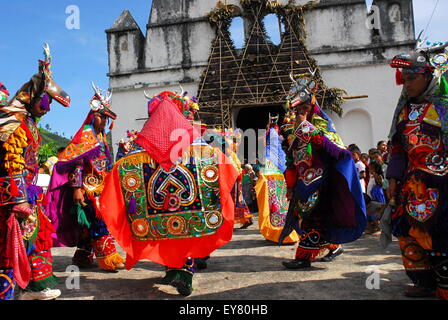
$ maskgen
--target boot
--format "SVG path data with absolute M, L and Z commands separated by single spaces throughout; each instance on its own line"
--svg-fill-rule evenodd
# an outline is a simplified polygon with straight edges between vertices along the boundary
M 201 270 L 205 269 L 207 268 L 207 264 L 206 260 L 210 258 L 208 257 L 204 257 L 206 258 L 195 258 L 194 260 L 196 268 L 196 269 Z
M 331 250 L 327 255 L 322 258 L 321 259 L 322 262 L 330 262 L 334 260 L 335 260 L 335 258 L 343 253 L 344 251 L 342 247 L 338 247 L 335 251 Z
M 193 291 L 192 283 L 192 279 L 193 275 L 191 273 L 184 271 L 176 271 L 176 275 L 175 279 L 171 282 L 171 285 L 175 287 L 177 289 L 178 293 L 182 295 L 183 296 L 190 296 Z
M 166 285 L 170 285 L 175 278 L 176 280 L 177 272 L 176 270 L 167 270 L 165 276 L 162 278 L 161 283 Z
M 83 249 L 78 248 L 75 252 L 74 256 L 72 258 L 72 263 L 80 268 L 91 268 L 95 266 L 93 260 L 93 253 Z
M 241 229 L 246 229 L 253 224 L 253 222 L 252 217 L 251 219 L 244 223 L 240 228 Z
M 434 297 L 435 293 L 434 291 L 428 288 L 418 286 L 414 285 L 415 286 L 410 286 L 404 291 L 404 295 L 407 297 L 417 298 L 430 297 Z

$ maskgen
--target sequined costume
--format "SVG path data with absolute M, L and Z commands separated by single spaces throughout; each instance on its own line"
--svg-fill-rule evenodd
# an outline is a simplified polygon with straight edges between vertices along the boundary
M 277 243 L 284 226 L 289 205 L 289 201 L 286 196 L 287 190 L 286 182 L 283 173 L 286 169 L 286 155 L 282 147 L 282 139 L 280 135 L 280 129 L 277 124 L 278 116 L 270 119 L 267 129 L 265 148 L 265 158 L 264 163 L 259 172 L 259 177 L 255 188 L 259 210 L 258 215 L 258 223 L 260 232 L 266 239 Z M 298 234 L 294 231 L 283 240 L 283 243 L 294 243 L 298 241 Z
M 448 67 L 445 57 L 445 65 L 437 65 L 433 59 L 439 55 L 448 55 L 445 47 L 420 48 L 408 54 L 399 55 L 393 58 L 391 66 L 397 69 L 397 84 L 401 84 L 401 73 L 430 74 L 432 79 L 426 90 L 420 97 L 419 103 L 414 99 L 408 97 L 406 89 L 403 90 L 396 109 L 390 134 L 392 145 L 386 177 L 397 181 L 399 189 L 394 200 L 398 206 L 392 216 L 392 232 L 399 240 L 404 268 L 416 287 L 436 290 L 438 296 L 443 299 L 448 299 L 448 203 L 446 196 L 448 192 L 448 84 L 442 74 Z
M 66 246 L 70 247 L 77 246 L 72 262 L 80 267 L 91 267 L 95 256 L 99 265 L 103 270 L 114 271 L 123 266 L 124 260 L 117 251 L 114 240 L 111 236 L 101 216 L 99 209 L 99 197 L 104 188 L 105 178 L 112 167 L 112 161 L 104 130 L 99 132 L 94 123 L 95 115 L 109 119 L 115 120 L 116 116 L 110 109 L 111 95 L 102 93 L 94 85 L 95 93 L 90 102 L 91 108 L 82 126 L 69 144 L 59 156 L 59 161 L 55 164 L 47 194 L 48 200 L 47 214 L 51 220 L 56 231 L 54 236 L 54 246 Z M 76 189 L 81 190 L 84 198 L 84 203 L 74 203 L 73 196 Z
M 217 148 L 213 148 L 200 138 L 200 134 L 183 115 L 181 111 L 188 102 L 185 98 L 174 93 L 165 91 L 150 99 L 148 112 L 149 117 L 143 128 L 139 133 L 130 152 L 116 163 L 106 181 L 105 188 L 101 196 L 101 213 L 111 233 L 126 252 L 126 268 L 131 269 L 140 259 L 146 259 L 168 267 L 163 283 L 175 286 L 181 295 L 191 295 L 194 269 L 194 261 L 190 257 L 206 257 L 215 250 L 230 241 L 233 232 L 234 204 L 229 192 L 236 181 L 237 171 Z
M 243 195 L 243 170 L 241 162 L 238 156 L 238 150 L 241 140 L 241 133 L 239 130 L 227 129 L 214 129 L 208 132 L 208 138 L 213 137 L 215 146 L 219 148 L 229 159 L 237 171 L 238 173 L 238 177 L 232 190 L 232 194 L 235 205 L 235 224 L 241 226 L 241 228 L 246 228 L 253 224 L 253 213 L 251 213 Z
M 291 91 L 290 99 L 292 108 L 299 107 L 304 103 L 312 106 L 311 116 L 302 122 L 296 121 L 290 131 L 290 135 L 285 139 L 290 142 L 288 154 L 288 167 L 285 172 L 286 184 L 292 194 L 285 225 L 279 240 L 280 244 L 292 230 L 296 230 L 300 237 L 298 247 L 292 264 L 307 266 L 320 254 L 322 250 L 333 249 L 334 245 L 353 241 L 360 237 L 365 229 L 366 219 L 365 205 L 361 189 L 352 158 L 349 151 L 345 149 L 332 124 L 331 120 L 318 106 L 311 86 L 312 78 L 303 75 L 299 85 L 297 82 Z M 288 268 L 290 263 L 282 263 Z
M 60 290 L 52 290 L 57 284 L 57 280 L 53 273 L 51 249 L 52 245 L 51 234 L 53 230 L 52 225 L 44 213 L 44 205 L 46 201 L 42 188 L 36 185 L 38 173 L 38 155 L 41 144 L 41 139 L 37 125 L 39 119 L 33 116 L 32 109 L 37 108 L 48 112 L 53 98 L 67 108 L 70 102 L 70 98 L 52 79 L 50 68 L 51 64 L 51 58 L 48 46 L 45 46 L 45 60 L 39 60 L 39 72 L 32 77 L 30 81 L 23 85 L 9 103 L 7 98 L 8 92 L 4 86 L 0 84 L 0 236 L 0 300 L 7 299 L 13 299 L 16 285 L 25 290 L 21 297 L 34 293 L 36 299 L 40 299 L 38 293 L 48 290 L 52 292 L 47 298 L 60 296 Z

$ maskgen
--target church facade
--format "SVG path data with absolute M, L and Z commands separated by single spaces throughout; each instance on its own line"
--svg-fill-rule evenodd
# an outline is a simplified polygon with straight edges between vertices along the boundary
M 321 84 L 319 101 L 331 116 L 346 145 L 356 142 L 365 153 L 380 140 L 386 140 L 394 109 L 402 87 L 396 86 L 394 70 L 389 67 L 389 61 L 394 55 L 414 48 L 416 44 L 411 0 L 375 0 L 370 13 L 364 0 L 323 0 L 319 1 L 297 0 L 230 0 L 226 1 L 194 0 L 153 0 L 149 20 L 144 35 L 129 11 L 124 11 L 106 32 L 108 39 L 110 88 L 113 92 L 113 107 L 118 115 L 113 134 L 114 144 L 126 136 L 126 130 L 141 128 L 147 115 L 147 99 L 142 91 L 152 95 L 164 90 L 187 91 L 189 96 L 197 96 L 201 105 L 201 117 L 207 124 L 258 129 L 267 123 L 267 113 L 282 113 L 285 96 L 291 82 L 289 75 L 317 69 L 318 80 Z M 237 49 L 229 39 L 229 24 L 236 18 L 243 18 L 245 45 Z M 263 17 L 274 13 L 279 19 L 280 44 L 273 44 L 269 39 Z

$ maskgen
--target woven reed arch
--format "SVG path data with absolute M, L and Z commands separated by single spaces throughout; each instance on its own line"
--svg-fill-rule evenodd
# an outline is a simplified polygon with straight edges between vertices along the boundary
M 325 109 L 329 109 L 341 115 L 342 111 L 341 105 L 343 101 L 341 96 L 346 92 L 337 88 L 327 88 L 322 79 L 317 63 L 310 55 L 305 44 L 306 35 L 304 21 L 304 14 L 314 8 L 315 0 L 299 7 L 291 3 L 284 5 L 280 4 L 276 1 L 260 0 L 240 0 L 241 7 L 224 4 L 219 1 L 216 7 L 208 16 L 210 22 L 215 29 L 216 35 L 211 47 L 211 51 L 207 67 L 202 75 L 198 92 L 198 98 L 201 104 L 200 116 L 202 120 L 210 126 L 232 127 L 232 112 L 235 108 L 260 107 L 277 105 L 282 106 L 286 103 L 285 99 L 292 83 L 290 76 L 291 72 L 296 75 L 316 69 L 315 80 L 318 85 L 317 99 L 320 105 Z M 229 29 L 232 18 L 242 16 L 249 25 L 245 44 L 241 50 L 237 51 L 231 39 Z M 284 26 L 284 32 L 281 36 L 281 41 L 279 45 L 275 45 L 269 40 L 263 22 L 263 18 L 270 13 L 275 13 Z

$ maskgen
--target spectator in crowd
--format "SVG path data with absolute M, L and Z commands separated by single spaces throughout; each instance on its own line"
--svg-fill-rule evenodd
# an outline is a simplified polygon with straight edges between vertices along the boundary
M 378 161 L 374 160 L 369 163 L 370 177 L 366 192 L 370 199 L 371 199 L 371 203 L 367 206 L 368 224 L 368 233 L 372 233 L 377 234 L 380 230 L 379 225 L 379 221 L 381 217 L 382 212 L 386 205 L 385 192 L 383 189 L 384 173 L 382 168 L 382 164 Z
M 243 196 L 250 211 L 253 213 L 257 212 L 257 202 L 254 187 L 258 178 L 255 172 L 250 164 L 245 164 L 244 166 L 243 173 L 242 186 L 243 192 Z
M 366 173 L 365 182 L 366 186 L 368 185 L 370 177 L 369 168 L 370 159 L 368 154 L 366 153 L 362 153 L 361 156 L 361 160 L 364 165 L 365 165 L 366 169 L 365 168 Z
M 382 153 L 376 148 L 371 148 L 368 150 L 368 154 L 370 161 L 373 160 L 374 160 L 374 155 L 379 153 L 380 154 Z
M 376 149 L 370 149 L 370 159 L 371 157 L 370 163 L 372 163 L 374 161 L 380 164 L 382 169 L 382 171 L 384 174 L 387 170 L 387 164 L 384 162 L 382 154 L 380 150 Z M 382 182 L 383 180 L 383 184 L 382 186 L 383 190 L 386 190 L 388 187 L 388 180 L 383 177 Z
M 366 191 L 366 187 L 365 180 L 364 180 L 366 176 L 366 167 L 362 161 L 361 160 L 361 151 L 359 147 L 355 144 L 351 144 L 350 146 L 349 144 L 349 150 L 352 154 L 353 159 L 355 163 L 355 166 L 357 170 L 359 177 L 362 191 L 365 195 Z
M 387 158 L 388 152 L 388 142 L 383 140 L 382 140 L 377 143 L 377 148 L 381 153 L 382 159 Z

